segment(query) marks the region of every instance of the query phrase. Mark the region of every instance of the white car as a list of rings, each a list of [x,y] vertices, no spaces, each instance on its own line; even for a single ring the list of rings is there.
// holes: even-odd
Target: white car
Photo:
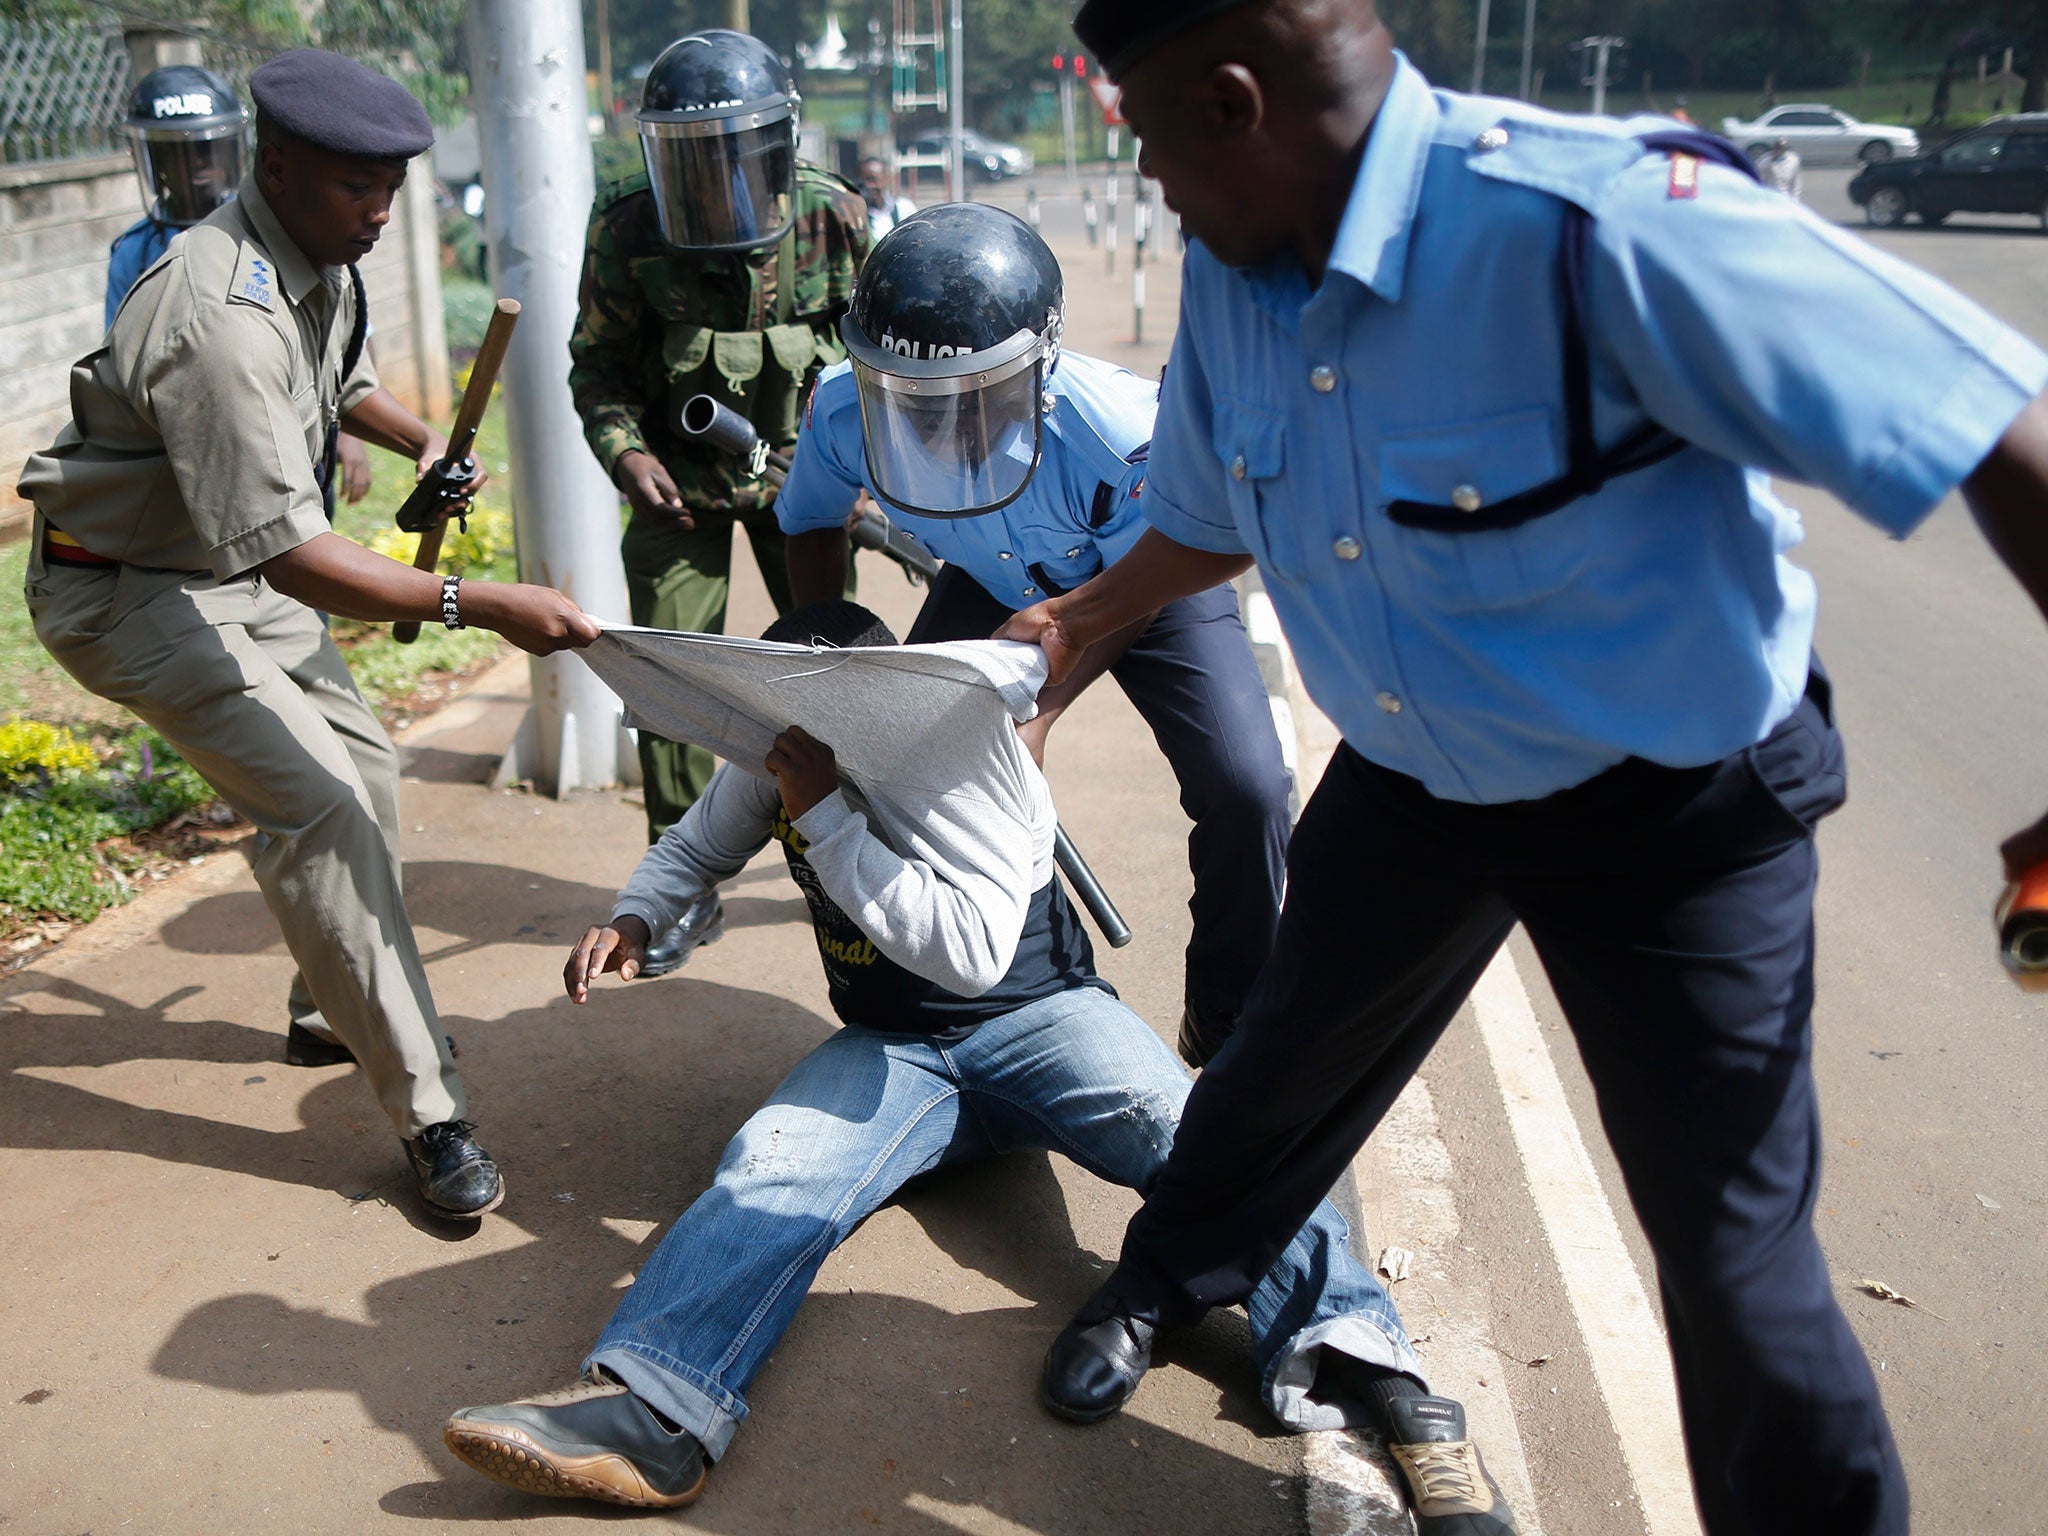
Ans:
[[[1749,123],[1726,117],[1722,131],[1754,160],[1768,153],[1778,139],[1785,139],[1806,165],[1872,163],[1919,153],[1917,134],[1907,128],[1861,122],[1846,113],[1824,104],[1807,103],[1779,105]]]

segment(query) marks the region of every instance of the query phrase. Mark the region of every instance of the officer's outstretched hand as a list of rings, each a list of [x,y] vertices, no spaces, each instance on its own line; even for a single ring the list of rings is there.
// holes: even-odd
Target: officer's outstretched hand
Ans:
[[[523,583],[478,582],[464,585],[459,598],[461,617],[467,623],[495,631],[529,654],[547,655],[566,648],[583,648],[597,639],[602,627],[571,599],[553,588]]]
[[[684,529],[694,528],[694,521],[685,508],[673,479],[654,455],[640,451],[631,451],[620,457],[615,469],[616,483],[636,515],[678,521]]]
[[[818,741],[800,727],[793,725],[777,736],[764,765],[777,779],[785,809],[792,820],[797,819],[835,792],[838,786],[836,760],[831,748]]]
[[[1063,623],[1058,599],[1051,599],[1017,611],[997,630],[992,638],[1019,641],[1040,646],[1046,654],[1048,663],[1047,686],[1059,683],[1073,670],[1088,642],[1072,635]]]
[[[609,925],[590,927],[573,949],[564,969],[565,990],[574,1003],[584,1004],[597,977],[608,972],[616,972],[625,980],[633,979],[644,963],[651,936],[645,922],[637,917],[625,914]]]

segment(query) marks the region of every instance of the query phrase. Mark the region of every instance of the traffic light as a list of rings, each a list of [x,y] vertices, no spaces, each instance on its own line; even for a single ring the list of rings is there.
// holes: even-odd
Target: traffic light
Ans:
[[[1085,56],[1078,54],[1073,59],[1074,71],[1077,77],[1085,78],[1087,74],[1087,62]]]
[[[1052,58],[1052,70],[1056,75],[1064,73],[1066,65],[1066,56],[1060,52],[1056,52]]]

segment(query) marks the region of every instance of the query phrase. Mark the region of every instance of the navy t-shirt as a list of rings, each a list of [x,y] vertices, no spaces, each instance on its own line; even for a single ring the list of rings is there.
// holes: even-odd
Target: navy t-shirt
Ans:
[[[791,874],[807,901],[834,1011],[843,1023],[887,1032],[926,1035],[941,1041],[959,1040],[981,1024],[1038,1000],[1086,985],[1115,995],[1115,990],[1093,971],[1092,945],[1056,877],[1033,895],[1026,911],[1016,953],[1005,976],[986,992],[971,999],[951,992],[888,959],[832,899],[804,855],[808,844],[779,805],[772,834],[781,845]]]

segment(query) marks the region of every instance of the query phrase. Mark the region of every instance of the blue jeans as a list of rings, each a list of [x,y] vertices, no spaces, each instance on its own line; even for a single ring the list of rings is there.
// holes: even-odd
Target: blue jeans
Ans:
[[[1166,1160],[1189,1083],[1178,1063],[1142,1020],[1105,991],[1083,987],[1031,1004],[983,1025],[962,1041],[941,1046],[924,1037],[845,1027],[808,1054],[728,1144],[712,1187],[683,1214],[642,1268],[589,1357],[720,1456],[747,1412],[744,1391],[784,1335],[825,1256],[912,1177],[942,1166],[1021,1149],[1056,1149],[1104,1180],[1147,1190]],[[1367,1422],[1364,1404],[1308,1397],[1321,1347],[1421,1377],[1400,1320],[1380,1283],[1348,1251],[1346,1222],[1325,1200],[1246,1301],[1263,1400],[1290,1429],[1332,1428]]]

